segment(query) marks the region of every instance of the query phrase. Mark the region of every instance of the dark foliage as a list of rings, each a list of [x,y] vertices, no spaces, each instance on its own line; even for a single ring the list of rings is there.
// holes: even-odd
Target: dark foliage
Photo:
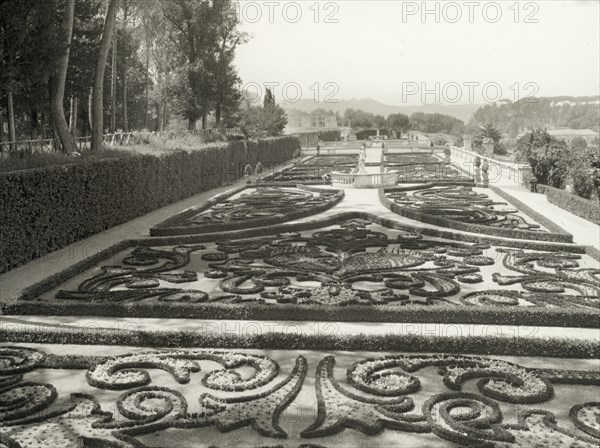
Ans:
[[[0,220],[3,224],[0,233],[0,272],[4,272],[57,249],[197,193],[221,186],[240,178],[247,163],[255,164],[260,160],[264,166],[273,166],[290,159],[298,146],[297,139],[288,137],[250,142],[231,142],[227,148],[217,147],[195,152],[178,152],[161,157],[147,156],[89,161],[83,159],[82,163],[0,174]]]

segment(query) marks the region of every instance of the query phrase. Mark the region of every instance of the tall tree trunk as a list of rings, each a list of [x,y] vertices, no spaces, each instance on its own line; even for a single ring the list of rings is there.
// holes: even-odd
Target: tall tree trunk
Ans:
[[[159,126],[159,131],[164,131],[166,118],[166,104],[164,101],[161,106],[162,111],[161,112]]]
[[[43,112],[42,111],[40,120],[41,126],[41,137],[44,141],[47,137],[47,131],[46,114]]]
[[[39,127],[38,114],[36,109],[31,109],[31,139],[34,140],[38,138],[39,138]]]
[[[100,150],[102,147],[103,125],[103,85],[106,61],[108,56],[115,26],[117,12],[119,5],[119,0],[111,0],[108,9],[99,50],[96,62],[92,100],[92,129],[91,150]]]
[[[52,113],[53,125],[60,139],[62,146],[64,152],[76,152],[76,146],[68,127],[64,112],[64,102],[65,84],[67,75],[74,20],[75,0],[65,0],[65,9],[61,26],[61,43],[65,46],[58,60],[56,74],[54,81],[51,107]]]
[[[11,153],[16,149],[16,145],[13,144],[16,140],[16,135],[14,113],[14,105],[13,94],[10,88],[7,92],[7,104],[8,120],[9,142],[11,143],[10,148]]]
[[[117,103],[116,99],[117,81],[117,56],[118,58],[117,49],[118,44],[117,36],[116,31],[113,36],[112,49],[112,61],[111,84],[111,112],[110,133],[116,133],[116,113]]]
[[[123,81],[123,99],[122,97],[123,106],[122,104],[123,110],[123,131],[125,132],[129,132],[128,114],[127,101],[127,84],[126,77],[125,72],[126,74],[126,69],[124,66]]]
[[[4,149],[3,145],[4,141],[4,111],[2,101],[2,97],[0,93],[0,148],[3,152]]]
[[[78,106],[79,101],[77,96],[73,97],[73,106],[71,132],[74,137],[77,137],[78,114],[79,113]]]
[[[68,126],[70,131],[72,131],[73,125],[73,96],[70,96],[69,101],[69,115]]]
[[[206,129],[207,123],[207,114],[208,113],[204,112],[202,114],[202,128],[203,130]]]
[[[219,101],[216,105],[215,111],[215,115],[216,127],[219,127],[221,119],[221,101]]]
[[[127,95],[127,69],[126,58],[123,58],[122,63],[122,106],[123,110],[122,114],[123,122],[123,132],[129,132],[128,116]],[[123,9],[123,37],[127,31],[128,7],[128,1],[124,0]]]
[[[93,88],[89,88],[88,103],[88,110],[87,108],[88,116],[88,123],[90,132],[92,131],[93,125],[92,126],[93,120],[92,114],[93,108]]]
[[[55,88],[56,82],[54,74],[50,74],[47,85],[49,96],[49,101],[51,106],[50,111],[50,139],[52,139],[52,146],[55,151],[62,149],[61,145],[59,149],[59,144],[57,140],[58,133],[57,132],[52,105],[53,105],[55,96]]]
[[[154,129],[157,133],[160,129],[161,111],[160,103],[159,102],[155,102],[155,106],[157,117],[155,123]]]
[[[145,106],[144,110],[145,112],[144,119],[144,127],[148,130],[149,99],[149,77],[150,55],[149,39],[150,38],[146,37],[147,52],[146,57],[146,61],[145,84]]]

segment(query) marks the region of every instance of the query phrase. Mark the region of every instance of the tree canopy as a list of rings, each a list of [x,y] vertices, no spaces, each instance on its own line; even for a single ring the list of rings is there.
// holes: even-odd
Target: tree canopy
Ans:
[[[281,135],[288,122],[287,116],[283,108],[276,104],[274,95],[271,90],[267,87],[263,103],[263,107],[252,107],[241,114],[240,121],[240,126],[245,136],[249,138],[256,138]]]
[[[478,109],[473,116],[471,122],[476,126],[491,124],[503,133],[507,133],[509,137],[514,137],[527,130],[551,126],[578,129],[589,129],[599,131],[600,121],[598,105],[598,97],[552,97],[550,98],[530,98],[515,102],[506,101],[500,104],[488,104]]]
[[[240,31],[233,0],[208,1],[204,0],[9,0],[0,2],[0,113],[14,121],[14,139],[20,139],[52,136],[58,130],[53,115],[60,115],[60,104],[51,110],[52,96],[61,92],[55,80],[61,80],[64,73],[64,99],[58,98],[72,134],[89,133],[92,126],[91,120],[92,92],[102,94],[98,99],[101,133],[107,130],[103,123],[115,122],[118,129],[163,129],[169,117],[180,116],[186,120],[189,128],[194,128],[199,119],[206,126],[209,116],[218,127],[224,118],[229,125],[238,108],[241,82],[234,63],[236,49],[248,40],[246,33]],[[115,11],[114,32],[101,48],[102,37],[111,21],[106,18],[111,11]],[[70,24],[66,6],[74,7],[74,17]],[[98,83],[94,83],[94,73],[102,75]]]

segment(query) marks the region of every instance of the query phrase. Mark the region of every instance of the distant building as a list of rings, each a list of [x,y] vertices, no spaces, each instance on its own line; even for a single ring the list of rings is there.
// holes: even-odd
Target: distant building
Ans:
[[[292,133],[315,130],[330,129],[338,129],[338,123],[336,114],[333,112],[316,112],[310,113],[299,110],[291,109],[286,110],[288,121],[286,129],[286,133]]]
[[[587,129],[571,129],[565,128],[563,129],[554,129],[548,130],[549,134],[558,139],[564,140],[569,143],[575,138],[583,138],[590,145],[596,137],[597,138],[599,134],[593,130]]]
[[[592,99],[591,97],[590,99],[584,100],[564,100],[552,101],[551,104],[552,107],[559,106],[563,106],[570,105],[568,106],[589,105],[596,105],[600,104],[600,99],[596,98]]]
[[[263,105],[252,93],[247,90],[242,90],[241,95],[239,108],[242,112],[248,110],[253,106]]]

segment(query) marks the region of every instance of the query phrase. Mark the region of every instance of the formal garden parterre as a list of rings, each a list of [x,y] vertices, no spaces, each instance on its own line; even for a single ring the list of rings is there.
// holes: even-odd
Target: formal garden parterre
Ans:
[[[170,446],[313,447],[538,447],[596,447],[600,442],[598,340],[434,336],[397,334],[369,335],[366,326],[364,334],[298,335],[294,334],[208,335],[193,331],[69,332],[0,328],[5,344],[0,346],[0,447],[83,446],[148,447]],[[1,304],[4,314],[220,319],[279,321],[323,321],[364,323],[409,322],[543,326],[556,327],[557,337],[564,327],[600,328],[600,266],[593,250],[573,243],[572,236],[556,225],[524,209],[505,192],[475,187],[471,178],[449,183],[448,176],[430,176],[386,190],[359,192],[327,187],[321,175],[332,170],[354,169],[355,156],[316,156],[188,209],[153,227],[148,238],[125,240],[27,289],[17,302]],[[418,155],[387,155],[396,165],[441,164]],[[349,211],[355,203],[368,204],[362,209]]]
[[[579,359],[563,360],[430,354],[356,354],[344,351],[333,355],[317,351],[272,351],[268,357],[250,351],[184,350],[147,351],[135,347],[131,353],[120,347],[97,346],[93,357],[84,346],[37,346],[13,345],[1,347],[0,440],[5,446],[40,447],[50,442],[59,447],[94,446],[142,447],[157,446],[346,446],[350,440],[370,446],[386,446],[400,439],[415,446],[536,446],[597,447],[599,403],[588,400],[600,384],[600,377],[593,361]],[[555,368],[531,367],[530,362],[560,364]]]
[[[290,182],[300,184],[324,184],[323,176],[333,171],[344,172],[350,173],[356,166],[356,156],[348,155],[341,155],[339,156],[314,156],[309,158],[302,163],[296,165],[290,169],[265,177],[264,181],[269,183]]]
[[[208,202],[197,208],[193,208],[169,219],[151,230],[152,235],[158,236],[182,234],[207,233],[218,231],[260,227],[317,214],[332,207],[344,197],[344,191],[323,191],[304,186],[293,186],[287,187],[257,188],[243,187],[235,189]]]
[[[384,155],[384,166],[389,170],[393,170],[398,172],[398,183],[425,182],[433,181],[446,183],[461,182],[473,183],[473,177],[465,173],[458,165],[444,162],[442,158],[432,153],[403,153],[399,154],[389,153]]]
[[[24,299],[4,308],[7,313],[29,313],[33,310],[60,310],[60,314],[91,315],[134,315],[142,317],[152,308],[152,317],[217,317],[229,314],[241,319],[272,318],[291,320],[333,319],[371,321],[396,321],[493,323],[499,319],[525,325],[539,323],[540,318],[548,325],[597,326],[600,298],[600,271],[595,260],[580,246],[561,245],[554,251],[550,243],[532,241],[525,245],[497,240],[493,243],[460,241],[422,235],[416,227],[412,231],[390,229],[365,219],[345,219],[325,227],[317,221],[288,225],[293,230],[271,234],[272,227],[259,229],[259,236],[243,238],[244,232],[189,236],[184,242],[175,237],[160,240],[129,241],[129,247],[115,247],[113,253],[95,263],[82,263],[64,277],[50,279],[32,288]]]

